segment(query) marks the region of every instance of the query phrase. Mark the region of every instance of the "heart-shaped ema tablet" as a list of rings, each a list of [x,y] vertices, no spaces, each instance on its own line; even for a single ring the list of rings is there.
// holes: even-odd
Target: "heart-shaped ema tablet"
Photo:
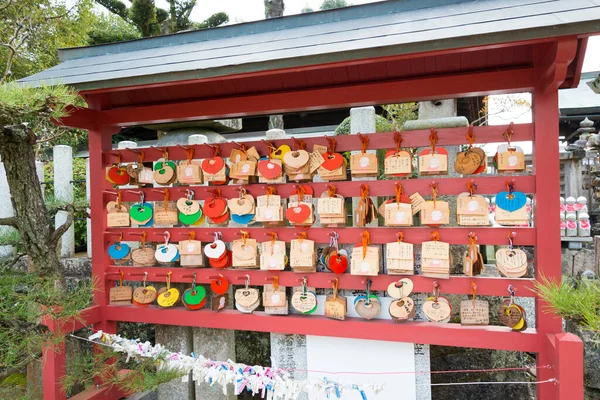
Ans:
[[[321,167],[327,170],[332,171],[339,169],[344,163],[344,159],[342,155],[337,153],[326,152],[322,155],[325,161],[321,165]]]
[[[125,185],[129,183],[130,177],[127,171],[126,167],[112,166],[114,167],[109,168],[107,174],[107,179],[111,182],[117,185]]]
[[[525,194],[521,192],[508,192],[504,191],[498,193],[495,198],[496,206],[504,210],[511,212],[516,211],[520,209],[525,206],[527,202],[527,198]]]
[[[225,164],[223,158],[219,157],[211,157],[213,158],[208,158],[202,161],[201,167],[204,172],[208,174],[214,175],[218,173],[223,167]]]
[[[282,160],[285,165],[294,169],[298,169],[306,165],[309,161],[310,156],[308,152],[304,150],[298,150],[296,151],[292,151],[285,153]]]
[[[308,205],[304,204],[299,204],[299,205],[288,208],[286,212],[286,217],[290,222],[295,223],[302,223],[306,221],[310,217],[311,211]]]
[[[333,252],[329,254],[327,266],[333,272],[337,274],[342,274],[347,270],[348,266],[348,260],[346,256],[342,255],[337,252]]]
[[[274,179],[282,175],[282,168],[279,161],[275,163],[275,160],[262,160],[258,162],[257,167],[258,171],[264,178],[269,179]]]
[[[153,210],[152,206],[148,203],[144,203],[142,204],[137,204],[131,207],[129,211],[130,216],[134,221],[139,222],[145,222],[152,218],[153,214]]]
[[[205,215],[212,219],[218,217],[222,215],[226,212],[227,208],[227,201],[222,198],[211,198],[206,200],[203,206],[202,210]]]
[[[158,246],[155,252],[155,256],[156,260],[163,263],[167,263],[176,261],[179,257],[179,251],[177,246],[172,244],[164,244]]]
[[[108,251],[109,257],[115,260],[120,260],[128,256],[130,252],[130,248],[127,244],[123,243],[115,243],[108,248]]]

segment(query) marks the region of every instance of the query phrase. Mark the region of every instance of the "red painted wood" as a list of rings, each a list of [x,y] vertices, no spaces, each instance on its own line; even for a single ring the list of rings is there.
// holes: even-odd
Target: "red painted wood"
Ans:
[[[372,244],[383,244],[396,241],[396,232],[404,232],[406,243],[420,244],[425,241],[429,241],[431,233],[437,230],[440,235],[440,240],[452,244],[468,244],[468,236],[470,232],[476,232],[478,239],[478,243],[484,245],[502,244],[507,243],[507,234],[514,231],[517,235],[515,245],[520,246],[530,246],[535,244],[536,228],[512,228],[508,227],[498,228],[491,227],[479,228],[466,227],[462,228],[448,227],[441,227],[437,229],[425,227],[408,227],[404,228],[384,227],[371,228],[347,227],[345,228],[309,228],[306,232],[309,239],[321,243],[329,243],[329,233],[336,231],[339,235],[339,243],[359,243],[364,231],[369,231]],[[256,239],[260,242],[268,240],[266,232],[276,232],[279,239],[288,242],[296,237],[300,229],[292,227],[270,228],[266,229],[262,227],[203,227],[189,228],[184,227],[180,228],[110,228],[105,231],[106,238],[115,238],[119,233],[123,233],[123,240],[130,241],[138,241],[140,236],[135,234],[144,231],[148,236],[147,242],[162,242],[165,230],[170,232],[173,242],[188,236],[189,232],[196,232],[196,239],[203,241],[212,240],[214,232],[221,232],[224,242],[229,242],[240,238],[240,230],[247,231],[251,237]]]
[[[238,79],[234,86],[236,91],[257,90],[260,94],[180,101],[150,106],[131,107],[73,116],[72,123],[93,127],[90,138],[92,180],[96,185],[92,195],[92,209],[100,209],[108,198],[100,189],[107,187],[100,152],[110,149],[110,131],[96,129],[96,123],[117,126],[127,126],[145,123],[276,113],[395,102],[515,92],[531,90],[540,77],[539,63],[532,67],[533,47],[545,41],[538,41],[425,53],[429,56],[451,55],[449,59],[462,53],[487,50],[485,66],[478,60],[465,60],[471,68],[496,68],[497,53],[507,54],[500,58],[507,70],[448,75],[382,82],[374,76],[376,82],[325,88],[294,86],[275,94],[248,83],[247,79],[272,77],[281,71],[271,71],[210,79],[213,91]],[[537,379],[544,380],[558,375],[560,382],[557,386],[547,384],[538,386],[538,398],[546,400],[578,398],[581,387],[581,346],[560,337],[560,320],[542,312],[543,304],[538,300],[536,310],[536,330],[530,329],[523,333],[512,332],[504,327],[464,327],[454,324],[435,324],[420,322],[401,324],[385,321],[350,320],[342,322],[315,316],[286,316],[244,315],[232,310],[217,314],[205,309],[194,318],[183,308],[166,310],[111,306],[106,305],[108,289],[103,293],[98,289],[94,297],[101,308],[102,321],[93,328],[114,332],[116,320],[288,333],[298,333],[523,351],[539,353],[538,365],[552,364],[554,369],[539,369]],[[573,70],[563,62],[551,67],[547,75],[555,79],[543,81],[548,93],[536,90],[533,97],[535,127],[531,124],[517,126],[516,140],[532,140],[535,135],[534,176],[517,176],[517,189],[535,193],[536,228],[439,228],[443,240],[455,244],[464,244],[469,231],[476,230],[481,244],[504,244],[507,231],[518,231],[517,245],[536,245],[536,279],[543,275],[560,279],[560,244],[558,230],[558,166],[557,127],[558,109],[556,88]],[[164,273],[168,268],[109,267],[105,245],[115,238],[104,233],[124,231],[128,240],[137,240],[134,229],[106,229],[104,213],[93,213],[94,246],[93,275],[99,279],[101,288],[106,289],[114,276],[103,274],[124,269],[127,273],[148,270],[153,274]],[[439,280],[442,293],[468,294],[471,280],[477,283],[481,295],[503,295],[509,282],[519,289],[519,296],[531,296],[532,281],[527,279],[477,278],[455,276],[448,280]],[[403,65],[414,64],[416,73],[431,73],[431,67],[415,59],[419,54],[397,57],[345,62],[326,66],[321,65],[292,70],[302,74],[306,85],[306,72],[337,66],[348,72],[344,79],[359,81],[366,78],[359,73],[375,62],[388,62],[386,72],[395,77]],[[404,231],[408,242],[417,243],[427,240],[432,229],[415,227],[411,228],[369,228],[375,243],[393,242],[396,231]],[[142,91],[171,87],[169,97],[198,93],[180,82],[148,85],[127,98],[131,101],[159,98]],[[440,146],[464,143],[465,129],[439,130]],[[454,194],[462,191],[467,178],[437,179],[441,193]],[[262,285],[273,272],[232,270],[221,271],[232,279],[250,273],[253,284]],[[502,141],[503,127],[477,128],[476,133],[477,142]],[[194,270],[204,283],[216,270],[174,268],[174,281],[186,281]],[[475,177],[481,192],[495,193],[506,177]],[[404,133],[404,146],[416,147],[428,145],[427,131]],[[238,237],[239,228],[195,228],[201,237],[219,229],[228,241]],[[363,228],[339,228],[343,242],[357,242]],[[406,191],[423,191],[433,178],[403,181]],[[331,273],[308,274],[310,284],[324,288],[328,287]],[[349,289],[362,287],[365,278],[342,275],[341,287]],[[388,148],[393,146],[392,134],[382,134],[372,141],[373,148]],[[310,228],[309,238],[324,242],[332,228]],[[355,136],[340,138],[340,151],[357,149],[359,142]],[[416,275],[413,279],[418,291],[427,292],[433,280]],[[300,276],[287,271],[278,273],[282,284],[293,286]],[[53,356],[47,373],[54,377],[63,366],[64,360]],[[352,196],[359,182],[336,183],[345,196]],[[372,182],[375,196],[390,193],[389,182]],[[373,278],[377,291],[399,277],[379,276]],[[320,86],[332,78],[330,69],[323,75],[311,75],[312,82]],[[277,228],[280,237],[288,241],[293,238],[297,228]],[[97,91],[89,99],[92,104],[99,94],[114,91],[132,92],[132,87]],[[174,237],[185,237],[191,228],[169,228]],[[196,158],[206,157],[210,152],[206,146],[197,147]],[[183,150],[173,149],[171,159],[184,159]],[[250,233],[258,238],[264,233],[264,228],[249,228]],[[234,145],[225,143],[222,154],[227,155]],[[292,185],[281,185],[280,190],[287,196]],[[127,151],[123,161],[133,161],[135,156]],[[578,386],[574,393],[567,385],[570,380]],[[161,234],[165,229],[151,228],[147,232]],[[316,138],[306,142],[324,144],[324,139]],[[440,62],[440,68],[452,68],[451,63]],[[324,190],[323,184],[313,184],[317,192]],[[55,387],[48,389],[48,398],[52,398]],[[258,144],[259,152],[265,153],[264,144]],[[149,160],[160,155],[149,151]],[[104,162],[113,162],[115,157],[105,157]],[[528,66],[515,70],[515,64]],[[174,87],[186,88],[180,94]],[[154,235],[152,240],[161,241],[160,236]]]
[[[42,346],[42,359],[43,371],[42,376],[43,396],[44,400],[65,400],[67,396],[63,392],[60,382],[66,373],[66,352],[64,343],[56,344],[50,342]]]
[[[466,144],[466,138],[467,128],[444,128],[437,130],[439,140],[437,147]],[[502,134],[506,131],[507,126],[482,126],[474,128],[475,143],[503,142]],[[402,131],[402,147],[429,147],[429,130]],[[394,135],[392,131],[385,133],[371,133],[368,149],[384,149],[395,148]],[[360,139],[357,135],[335,136],[336,142],[336,151],[342,152],[359,149],[361,144]],[[534,134],[533,124],[515,124],[513,140],[518,141],[528,141],[533,140]],[[114,150],[106,153],[106,163],[111,163],[116,160],[115,155],[120,153],[123,162],[137,161],[138,157],[134,152],[127,150]],[[194,145],[194,158],[204,158],[212,156],[213,149],[206,145]],[[169,151],[169,158],[173,160],[186,160],[185,149],[177,146],[167,147]],[[301,138],[307,145],[307,150],[312,151],[313,144],[327,145],[326,137]],[[239,149],[239,146],[232,142],[219,144],[220,154],[224,157],[228,157],[232,149]],[[255,146],[261,155],[266,155],[268,147],[263,141],[249,141],[243,143],[248,147]],[[154,161],[163,156],[162,152],[151,149],[145,149],[145,161]],[[276,146],[284,144],[293,146],[292,139],[273,140]]]
[[[58,334],[64,334],[79,330],[87,326],[95,324],[102,320],[102,309],[99,305],[95,305],[81,311],[77,317],[60,320],[53,319],[47,315],[42,318],[42,323],[51,331]]]
[[[288,287],[301,286],[302,276],[307,276],[309,285],[319,288],[331,289],[333,277],[339,278],[339,289],[364,290],[366,283],[366,279],[372,279],[372,290],[385,291],[390,283],[395,282],[405,276],[391,275],[381,275],[372,277],[354,276],[347,273],[338,275],[328,272],[321,272],[309,274],[301,274],[290,271],[272,271],[229,269],[195,268],[170,268],[161,266],[151,267],[121,266],[113,265],[107,268],[107,279],[118,282],[120,270],[125,274],[125,280],[136,281],[142,281],[144,272],[148,272],[148,281],[155,282],[165,282],[165,273],[172,271],[171,282],[192,283],[192,273],[196,273],[196,279],[198,283],[210,283],[218,274],[222,274],[233,284],[243,285],[245,274],[251,275],[251,286],[262,286],[270,281],[273,276],[278,276],[280,285]],[[453,276],[449,279],[436,279],[415,275],[407,276],[414,284],[414,292],[425,293],[433,292],[432,286],[434,281],[438,282],[442,294],[471,294],[471,281],[477,285],[477,295],[484,296],[508,296],[507,288],[510,283],[516,290],[518,297],[532,297],[536,295],[529,289],[533,288],[533,280],[525,278],[517,279],[511,279],[496,277],[481,277]]]
[[[128,397],[124,392],[119,390],[116,386],[109,385],[98,388],[93,386],[74,396],[69,398],[71,400],[117,400]]]
[[[189,120],[240,117],[252,115],[275,114],[312,110],[319,110],[412,101],[429,100],[443,98],[466,97],[528,91],[532,89],[536,73],[532,67],[521,69],[427,77],[409,80],[392,80],[384,82],[358,83],[353,85],[285,91],[228,97],[220,97],[191,101],[177,101],[164,104],[128,107],[103,111],[101,118],[103,124],[122,127]],[[354,80],[352,68],[348,67],[350,80]]]
[[[552,356],[552,371],[557,379],[556,390],[556,396],[552,397],[558,399],[583,400],[584,396],[583,355],[583,344],[580,338],[570,333],[559,333],[557,334],[548,334],[546,344],[547,350]]]
[[[108,303],[108,298],[109,292],[106,281],[103,274],[105,266],[109,264],[109,260],[106,251],[102,238],[103,234],[107,227],[105,213],[91,212],[92,239],[92,276],[98,278],[95,282],[95,288],[93,296],[94,303],[102,307]],[[103,182],[105,179],[105,172],[101,152],[110,150],[112,146],[111,137],[112,131],[91,130],[88,132],[90,155],[89,161],[90,165],[90,183],[92,188],[95,188],[94,182]],[[104,195],[102,191],[98,190],[92,190],[90,194],[90,208],[93,210],[104,210]],[[112,327],[101,321],[98,329],[107,330]]]
[[[562,276],[560,233],[559,229],[560,223],[559,215],[553,211],[559,208],[560,186],[560,177],[558,131],[558,91],[557,88],[543,95],[539,89],[533,92],[533,114],[535,125],[535,136],[533,158],[533,164],[536,177],[536,197],[534,212],[536,229],[536,240],[538,247],[535,253],[536,279],[540,280],[546,278],[560,281]],[[536,326],[541,335],[554,334],[562,332],[562,322],[560,318],[542,311],[549,305],[537,298],[536,305]],[[537,395],[539,399],[558,399],[555,388],[550,385],[537,385]],[[538,365],[546,365],[551,363],[552,354],[548,352],[543,352],[538,355],[537,361]],[[538,372],[538,380],[545,380],[551,378],[555,375],[554,371],[541,368]]]
[[[160,309],[156,306],[141,308],[133,306],[107,306],[107,318],[118,321],[140,322],[186,326],[282,333],[294,332],[299,334],[379,340],[476,348],[487,348],[491,345],[498,349],[533,352],[538,352],[540,343],[534,329],[529,329],[524,332],[512,332],[509,328],[493,326],[479,327],[470,327],[453,324],[422,322],[412,322],[398,323],[388,320],[374,320],[368,321],[349,317],[344,321],[338,321],[319,316],[300,316],[296,315],[280,316],[267,315],[263,313],[243,314],[233,310],[226,310],[218,313],[210,310],[188,311],[183,308]]]
[[[412,179],[396,181],[389,180],[381,181],[357,181],[335,182],[330,183],[324,182],[306,183],[301,185],[311,187],[317,197],[326,192],[328,185],[335,185],[337,193],[345,197],[359,197],[361,186],[367,184],[369,188],[369,193],[373,196],[395,196],[394,182],[401,182],[404,191],[408,194],[419,192],[425,197],[430,197],[430,185],[433,181],[438,183],[440,195],[456,195],[466,192],[466,184],[472,179],[477,185],[476,194],[483,194],[492,195],[505,190],[505,182],[509,179],[514,179],[516,189],[527,194],[535,193],[535,177],[530,175],[514,176],[483,176],[456,178],[432,178]],[[140,198],[138,192],[143,192],[147,201],[162,201],[165,194],[155,191],[155,188],[125,189],[112,189],[109,182],[105,181],[104,188],[111,192],[121,192],[123,202],[137,202]],[[177,186],[179,187],[162,188],[158,190],[169,190],[170,198],[174,200],[184,196],[187,190],[193,191],[197,200],[201,200],[214,196],[215,186]],[[228,185],[219,187],[222,196],[226,198],[238,197],[240,185]],[[276,187],[278,195],[287,198],[295,189],[296,183],[271,185]],[[257,196],[264,195],[267,185],[263,184],[242,185],[250,195]],[[106,200],[110,201],[114,200],[114,195],[106,193]]]
[[[126,394],[115,386],[110,384],[109,385],[99,386],[101,387],[92,386],[83,391],[78,394],[71,397],[70,396],[70,400],[118,400],[128,396]],[[128,370],[120,370],[119,373],[120,379],[124,379],[129,372]]]

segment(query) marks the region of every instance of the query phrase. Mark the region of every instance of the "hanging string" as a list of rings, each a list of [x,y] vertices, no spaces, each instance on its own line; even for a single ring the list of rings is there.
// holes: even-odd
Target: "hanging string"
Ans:
[[[290,372],[298,372],[315,373],[333,375],[416,375],[429,374],[433,375],[456,374],[489,373],[494,373],[514,371],[530,371],[533,369],[539,370],[546,369],[551,369],[552,365],[544,365],[540,366],[534,365],[527,365],[520,367],[507,367],[501,368],[479,369],[445,370],[433,371],[434,370],[420,371],[374,371],[370,372],[364,371],[332,371],[307,369],[285,368],[277,368],[280,370]],[[79,336],[72,334],[68,334],[72,338],[111,348],[115,348],[115,346],[102,342]],[[91,328],[87,328],[97,334],[102,332]],[[547,381],[555,381],[553,378]],[[545,383],[546,381],[540,381],[539,383]],[[532,384],[537,382],[526,382]]]
[[[362,238],[361,242],[362,242],[363,255],[363,259],[365,259],[366,258],[368,245],[370,245],[370,234],[368,231],[364,231],[361,236]]]
[[[430,184],[430,187],[432,192],[432,196],[434,209],[436,209],[436,205],[438,189],[438,183],[434,182],[435,183]]]
[[[469,146],[468,148],[469,150],[472,148],[475,141],[475,137],[473,131],[473,126],[474,125],[470,124],[467,131],[466,138]]]
[[[431,153],[432,155],[435,154],[435,147],[438,142],[438,138],[437,131],[433,128],[430,129],[429,142],[430,140]]]
[[[359,138],[361,142],[361,150],[362,154],[365,154],[369,143],[369,138],[368,136],[357,133],[357,135]]]
[[[399,131],[394,130],[393,135],[394,133],[394,139],[396,150],[396,154],[400,152],[401,145],[402,141],[403,140]]]

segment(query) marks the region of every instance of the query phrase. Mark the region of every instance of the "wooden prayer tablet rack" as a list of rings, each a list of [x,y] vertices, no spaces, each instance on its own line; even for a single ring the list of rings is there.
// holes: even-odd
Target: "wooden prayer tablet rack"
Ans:
[[[448,72],[438,75],[427,75],[428,65],[422,55],[412,55],[410,59],[398,59],[397,69],[404,62],[422,66],[422,76],[412,76],[401,80],[380,78],[357,85],[346,84],[325,88],[315,86],[289,91],[270,91],[255,83],[257,94],[238,94],[195,101],[177,99],[176,93],[161,87],[161,98],[149,104],[140,90],[154,90],[153,85],[120,89],[113,92],[88,92],[90,109],[75,110],[62,124],[89,130],[92,225],[92,273],[97,286],[94,296],[94,306],[84,311],[87,324],[93,324],[94,329],[114,333],[119,321],[380,340],[537,353],[537,366],[552,367],[537,369],[538,382],[556,378],[556,384],[537,385],[538,400],[574,400],[583,398],[582,345],[578,338],[562,332],[562,320],[544,311],[545,305],[531,289],[541,277],[560,280],[562,275],[558,208],[559,203],[558,88],[565,79],[565,71],[577,48],[577,38],[560,38],[551,43],[520,43],[518,47],[507,47],[513,55],[524,45],[541,60],[516,66],[495,67],[477,72]],[[290,271],[274,271],[197,268],[179,268],[116,266],[108,256],[107,247],[122,233],[124,241],[140,241],[139,233],[145,230],[148,242],[161,242],[163,231],[169,231],[174,242],[186,239],[191,229],[204,244],[216,230],[221,232],[226,243],[239,238],[240,227],[108,228],[105,207],[120,192],[124,203],[139,201],[141,190],[147,201],[163,201],[164,194],[148,188],[130,190],[115,188],[105,179],[105,168],[115,162],[118,154],[124,163],[138,161],[138,155],[129,150],[112,150],[112,137],[124,126],[147,125],[155,123],[281,113],[397,102],[475,96],[524,91],[533,92],[533,123],[514,125],[514,140],[533,142],[533,168],[531,173],[455,177],[429,176],[406,179],[367,181],[336,181],[337,194],[346,198],[359,197],[361,185],[368,183],[371,196],[395,196],[394,182],[401,181],[405,194],[419,193],[428,197],[432,181],[439,182],[439,196],[454,196],[466,191],[467,180],[475,179],[479,195],[492,195],[504,190],[506,179],[513,179],[518,190],[533,197],[533,227],[439,227],[440,239],[453,245],[467,245],[469,232],[476,231],[479,245],[505,245],[508,232],[516,232],[518,246],[535,246],[535,278],[470,277],[453,275],[441,282],[441,293],[470,295],[473,281],[477,286],[477,297],[507,296],[507,286],[512,285],[519,297],[536,297],[535,326],[519,333],[502,326],[464,326],[454,323],[404,322],[347,318],[343,321],[308,315],[267,315],[263,313],[243,314],[235,310],[226,310],[218,313],[208,309],[189,311],[182,307],[168,308],[109,305],[109,289],[123,272],[126,280],[143,280],[140,271],[148,271],[148,281],[163,281],[165,272],[172,271],[171,282],[190,282],[189,275],[195,272],[197,284],[206,284],[219,272],[237,286],[244,283],[236,278],[249,273],[253,285],[264,285],[272,275],[279,275],[279,285],[288,287],[299,286],[298,279],[303,276]],[[361,228],[349,226],[336,229],[341,244],[359,244],[363,230],[369,231],[372,245],[393,242],[398,231],[404,231],[406,243],[419,244],[429,239],[434,229],[425,226]],[[64,352],[46,352],[44,368],[44,399],[65,399],[57,384],[64,368]],[[260,241],[268,240],[264,233],[275,232],[279,240],[287,242],[296,238],[298,229],[290,226],[265,228],[252,226],[243,229]],[[467,128],[437,128],[438,147],[464,145]],[[475,144],[502,142],[505,125],[474,127]],[[402,148],[428,148],[430,131],[426,130],[402,132]],[[152,150],[146,148],[144,162],[157,161],[167,149],[170,161],[186,160],[186,148],[176,146]],[[381,133],[361,132],[369,136],[369,150],[395,148],[393,132]],[[122,108],[104,109],[105,99],[129,94],[145,99],[143,103]],[[337,136],[336,152],[360,151],[361,139],[355,135]],[[339,275],[339,289],[364,290],[365,276]],[[333,272],[308,273],[309,286],[330,289]],[[308,238],[319,244],[328,243],[332,228],[313,227],[307,230]],[[372,290],[381,291],[400,277],[382,274],[372,277]],[[73,397],[77,399],[118,398],[118,392],[100,389]],[[410,277],[414,283],[414,292],[431,292],[433,279],[416,275]],[[201,201],[211,196],[215,187],[193,186],[194,198]],[[214,149],[206,145],[194,145],[194,159],[212,157]],[[297,183],[275,184],[279,196],[288,198]],[[219,186],[223,198],[239,196],[238,185]],[[255,197],[264,194],[266,184],[247,184],[245,189]],[[308,183],[316,197],[327,191],[328,182]],[[328,145],[323,136],[303,139],[309,152],[314,144]],[[225,157],[240,145],[231,142],[219,144],[221,156]],[[244,144],[266,156],[267,143],[258,141]],[[52,329],[75,329],[83,324],[66,324],[61,328],[47,320]],[[272,141],[275,146],[294,145],[292,138]],[[363,66],[348,61],[346,74]],[[171,201],[184,195],[171,187]],[[322,69],[337,76],[333,66],[322,65]],[[462,53],[475,64],[482,58]]]

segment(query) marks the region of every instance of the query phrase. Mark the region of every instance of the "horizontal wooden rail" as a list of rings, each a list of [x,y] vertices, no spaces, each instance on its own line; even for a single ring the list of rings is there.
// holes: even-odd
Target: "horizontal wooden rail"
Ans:
[[[95,305],[80,311],[78,316],[70,318],[54,319],[49,315],[42,317],[42,324],[46,326],[51,331],[58,334],[63,334],[79,330],[87,326],[100,322],[102,319],[101,310],[101,306]]]
[[[449,346],[533,352],[539,352],[541,344],[535,329],[528,329],[523,332],[512,332],[510,328],[497,326],[481,326],[473,327],[447,323],[413,322],[398,323],[388,320],[374,320],[368,321],[356,318],[349,318],[344,321],[339,321],[320,316],[311,316],[289,315],[285,316],[267,315],[261,312],[245,314],[232,310],[225,310],[218,313],[210,310],[189,311],[182,307],[166,309],[160,309],[156,306],[141,308],[133,306],[106,306],[106,318],[111,321],[118,321],[199,327],[294,334],[340,337]]]
[[[441,128],[437,130],[439,140],[437,146],[441,147],[445,146],[466,144],[467,127],[460,128]],[[506,141],[502,135],[506,131],[507,126],[486,126],[474,127],[475,143],[489,143]],[[148,148],[140,148],[144,153],[144,161],[154,161],[162,157],[162,149],[169,149],[169,160],[186,160],[186,152],[182,147],[174,146],[172,147]],[[429,147],[429,130],[402,131],[402,147]],[[368,149],[382,149],[395,148],[393,132],[372,134]],[[361,149],[361,139],[356,135],[341,135],[335,137],[337,145],[335,150],[340,152]],[[513,141],[531,141],[534,137],[533,123],[514,125],[514,132]],[[115,162],[117,153],[121,155],[122,162],[138,161],[137,155],[129,150],[115,150],[111,152],[105,152],[103,161],[107,164]],[[206,158],[212,156],[213,152],[212,148],[206,145],[194,145],[194,158]],[[322,137],[299,138],[307,144],[307,150],[312,151],[313,144],[327,145],[327,140]],[[228,157],[232,150],[240,147],[233,142],[219,143],[221,157]],[[243,142],[248,147],[255,146],[260,155],[267,155],[267,144],[261,141]],[[274,140],[276,147],[285,144],[292,146],[292,138],[286,139]]]
[[[369,186],[370,196],[395,196],[395,183],[400,182],[406,194],[418,192],[425,196],[431,195],[430,183],[438,182],[438,195],[456,195],[467,192],[467,183],[473,180],[477,187],[475,193],[480,194],[492,195],[505,190],[507,180],[515,180],[515,190],[530,194],[535,192],[535,176],[531,175],[512,176],[514,175],[498,176],[475,175],[458,178],[436,177],[423,177],[416,179],[365,181],[317,182],[301,183],[312,188],[316,197],[320,197],[322,193],[327,192],[328,184],[336,187],[337,193],[345,197],[360,197],[360,187],[365,184]],[[126,202],[138,202],[141,198],[136,192],[143,192],[147,201],[163,201],[164,195],[156,190],[169,190],[171,201],[185,196],[186,190],[192,190],[195,194],[195,199],[202,200],[214,196],[213,192],[216,188],[220,189],[222,197],[231,198],[239,195],[240,185],[212,186],[182,186],[162,188],[156,188],[112,189],[107,181],[105,189],[122,193],[122,199]],[[287,183],[274,185],[258,184],[243,185],[250,195],[257,196],[265,195],[266,186],[275,186],[278,195],[287,198],[299,183]],[[106,193],[105,198],[109,201],[114,199],[114,195]]]
[[[148,282],[165,282],[165,277],[168,272],[172,272],[171,282],[186,283],[191,283],[193,274],[196,273],[196,282],[200,284],[206,284],[220,274],[227,278],[232,285],[243,285],[246,273],[251,276],[251,286],[262,286],[271,282],[272,276],[278,276],[280,285],[287,287],[301,286],[302,276],[307,276],[309,285],[318,288],[331,288],[333,277],[339,278],[339,289],[360,290],[365,288],[367,278],[372,280],[372,289],[378,291],[385,291],[389,284],[405,277],[411,279],[414,284],[414,292],[429,293],[433,291],[433,282],[438,281],[441,294],[456,294],[471,295],[471,282],[477,285],[477,295],[486,296],[508,296],[507,288],[509,284],[515,288],[517,297],[534,297],[535,295],[531,290],[534,280],[526,278],[514,279],[495,277],[482,277],[452,276],[448,279],[435,279],[419,275],[409,276],[387,275],[383,274],[371,277],[351,275],[347,273],[338,275],[328,272],[320,272],[307,274],[297,273],[290,271],[269,271],[255,270],[199,268],[118,266],[114,265],[107,268],[107,280],[118,281],[120,277],[119,272],[123,272],[125,281],[143,281],[144,272],[148,273]]]
[[[392,227],[363,228],[355,227],[329,228],[309,228],[305,230],[309,239],[319,243],[329,243],[330,232],[336,231],[339,235],[339,244],[355,244],[361,242],[361,235],[365,230],[369,231],[372,244],[383,244],[396,241],[396,232],[404,232],[404,241],[408,243],[417,244],[430,240],[431,233],[437,230],[440,235],[440,240],[452,244],[468,244],[468,236],[470,232],[476,232],[478,239],[478,243],[488,245],[502,245],[507,244],[507,236],[511,231],[516,233],[515,245],[520,246],[531,246],[535,244],[536,228],[488,227],[441,227],[437,229],[421,226],[396,228]],[[290,227],[266,228],[260,227],[183,227],[179,228],[109,228],[105,233],[106,240],[110,240],[122,233],[124,241],[139,241],[141,232],[147,232],[147,242],[163,242],[164,232],[169,232],[171,236],[171,241],[176,242],[186,239],[190,232],[196,232],[196,239],[205,242],[212,241],[214,232],[221,232],[226,243],[240,238],[240,230],[248,231],[250,237],[262,242],[268,240],[267,232],[276,232],[279,239],[288,242],[296,238],[301,229]]]

